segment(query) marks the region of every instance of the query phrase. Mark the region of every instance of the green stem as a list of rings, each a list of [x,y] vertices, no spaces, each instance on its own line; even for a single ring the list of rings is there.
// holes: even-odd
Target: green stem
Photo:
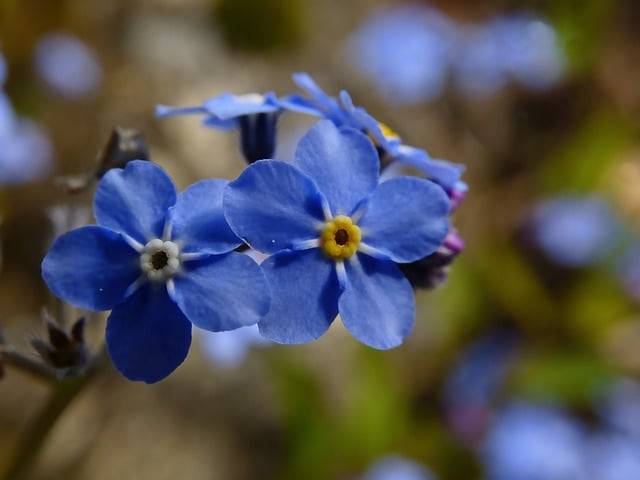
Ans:
[[[95,357],[93,363],[89,366],[84,375],[77,377],[65,379],[55,384],[46,405],[32,424],[20,443],[6,471],[0,476],[1,480],[23,480],[34,465],[37,458],[45,444],[51,431],[59,419],[73,401],[92,380],[106,362],[106,354],[102,352]]]

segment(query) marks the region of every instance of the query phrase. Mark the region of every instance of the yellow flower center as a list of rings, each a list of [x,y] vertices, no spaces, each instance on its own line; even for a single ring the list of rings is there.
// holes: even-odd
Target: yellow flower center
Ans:
[[[320,239],[320,247],[325,254],[334,260],[343,260],[351,257],[358,249],[361,239],[361,232],[359,227],[355,225],[349,216],[340,215],[325,223]]]
[[[381,131],[385,138],[390,139],[388,140],[399,138],[399,135],[387,125],[381,122],[378,122],[378,125]]]

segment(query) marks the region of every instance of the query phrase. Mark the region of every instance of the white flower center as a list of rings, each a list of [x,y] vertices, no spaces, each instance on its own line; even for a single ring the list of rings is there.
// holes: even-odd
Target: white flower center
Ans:
[[[180,250],[176,243],[159,239],[153,239],[146,244],[140,256],[140,267],[150,281],[160,282],[167,281],[177,273],[180,268]]]

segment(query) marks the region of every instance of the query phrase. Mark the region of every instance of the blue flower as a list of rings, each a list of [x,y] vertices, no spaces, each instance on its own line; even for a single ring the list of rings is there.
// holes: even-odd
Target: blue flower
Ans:
[[[365,474],[362,480],[435,480],[436,477],[425,466],[397,455],[390,455],[379,460],[373,464]]]
[[[298,146],[294,165],[272,160],[259,161],[247,168],[225,191],[224,202],[225,216],[234,232],[256,250],[272,254],[262,265],[272,290],[272,309],[258,325],[263,336],[280,343],[301,343],[317,339],[327,330],[338,313],[347,329],[360,341],[375,348],[385,349],[398,346],[411,331],[414,320],[414,297],[412,287],[395,264],[415,261],[435,251],[443,241],[448,231],[449,200],[443,190],[432,182],[414,177],[399,177],[379,184],[379,160],[373,144],[364,134],[349,128],[339,129],[328,121],[321,121],[304,136]]]
[[[316,84],[310,76],[304,73],[296,73],[293,77],[295,83],[308,94],[308,97],[296,94],[287,96],[278,100],[284,109],[322,117],[332,121],[337,127],[350,127],[369,135],[380,150],[392,161],[396,161],[414,167],[432,180],[438,183],[448,190],[452,190],[458,183],[464,167],[442,160],[433,159],[424,150],[403,144],[399,136],[385,125],[367,113],[365,109],[354,105],[350,96],[346,91],[342,91],[338,99],[329,96]]]
[[[543,202],[536,207],[531,220],[530,231],[534,243],[552,260],[560,265],[571,267],[578,267],[587,266],[601,260],[613,251],[619,232],[619,226],[611,209],[607,203],[597,197],[560,197]]]
[[[14,117],[12,113],[3,117],[3,104],[6,99],[0,92],[0,146],[0,187],[5,186],[22,184],[42,179],[50,172],[54,158],[53,148],[46,132],[37,124],[29,120]]]
[[[606,432],[602,432],[593,436],[587,443],[585,454],[586,459],[589,463],[589,478],[601,480],[627,480],[640,478],[640,444],[637,438]]]
[[[498,17],[483,25],[468,27],[460,36],[458,52],[454,65],[454,77],[457,85],[463,93],[473,96],[488,96],[503,88],[510,79],[514,79],[527,88],[537,90],[548,88],[557,82],[563,75],[565,62],[557,41],[556,34],[552,26],[539,19],[526,15],[519,14]]]
[[[35,49],[34,62],[36,72],[40,77],[54,92],[71,99],[79,99],[89,95],[99,88],[102,81],[102,67],[94,51],[78,38],[65,32],[48,33],[40,39]]]
[[[516,403],[508,407],[498,415],[482,449],[482,453],[487,473],[485,477],[495,480],[549,480],[595,478],[599,477],[585,476],[584,458],[581,454],[585,433],[581,426],[562,411],[554,408],[523,403]]]
[[[240,130],[241,151],[249,164],[258,160],[272,157],[275,150],[277,127],[277,122],[281,108],[274,93],[270,92],[264,95],[255,93],[242,95],[234,95],[230,93],[224,93],[204,101],[202,105],[191,107],[173,107],[162,105],[156,106],[156,116],[161,118],[189,114],[205,114],[203,124],[209,127],[225,130],[236,128]]]
[[[228,227],[222,212],[222,195],[227,182],[222,180],[207,180],[196,183],[177,196],[172,180],[159,167],[148,161],[132,161],[123,169],[112,169],[101,178],[94,200],[94,213],[98,224],[69,231],[56,240],[42,263],[42,277],[55,295],[76,306],[92,310],[112,310],[107,322],[106,337],[109,353],[115,365],[127,378],[151,383],[163,379],[183,362],[191,342],[191,324],[212,331],[226,331],[256,323],[269,310],[268,286],[258,265],[247,256],[232,251],[242,243]]]
[[[353,63],[372,80],[380,92],[390,101],[398,103],[408,104],[432,100],[440,96],[446,85],[452,55],[455,49],[456,37],[455,27],[444,15],[432,8],[422,5],[407,5],[376,12],[350,39],[349,52]]]
[[[201,344],[204,352],[207,357],[216,367],[231,368],[238,366],[245,358],[248,352],[252,347],[265,345],[270,342],[260,335],[257,325],[253,325],[226,332],[203,332],[201,339]]]

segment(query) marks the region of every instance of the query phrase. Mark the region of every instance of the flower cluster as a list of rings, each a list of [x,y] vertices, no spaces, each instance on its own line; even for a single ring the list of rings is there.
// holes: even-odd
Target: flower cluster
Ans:
[[[129,161],[124,168],[113,168],[102,176],[95,195],[94,212],[98,224],[73,230],[56,239],[42,264],[43,278],[55,295],[77,306],[92,310],[111,310],[107,323],[106,341],[113,363],[128,379],[154,382],[163,379],[182,363],[190,347],[192,325],[211,332],[224,332],[257,324],[261,336],[276,343],[291,344],[313,341],[325,333],[339,313],[347,330],[359,341],[374,348],[387,349],[400,345],[412,330],[415,317],[414,290],[401,268],[447,252],[459,253],[463,243],[450,228],[449,215],[467,188],[460,180],[462,167],[431,158],[425,151],[407,145],[342,92],[339,99],[328,96],[305,74],[294,77],[309,95],[219,95],[195,107],[178,108],[158,106],[157,115],[203,114],[205,126],[240,130],[242,150],[249,165],[235,181],[202,180],[178,194],[171,180],[160,167],[149,161]],[[308,113],[322,118],[299,141],[293,164],[269,158],[275,149],[277,119],[285,110]],[[398,163],[414,165],[426,178],[381,173],[381,167]],[[260,265],[242,251],[248,247],[267,257]],[[435,267],[423,274],[442,273],[443,263],[434,262]]]

